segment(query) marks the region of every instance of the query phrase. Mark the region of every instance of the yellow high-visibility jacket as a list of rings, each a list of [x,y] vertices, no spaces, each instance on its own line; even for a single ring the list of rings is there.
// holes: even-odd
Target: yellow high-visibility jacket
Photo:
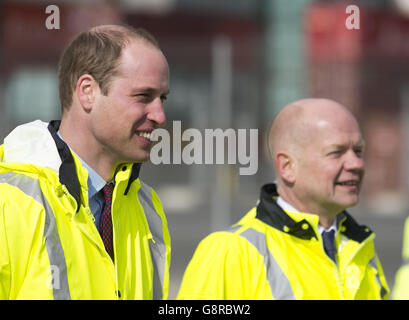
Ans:
[[[398,300],[409,300],[409,218],[407,218],[405,224],[403,238],[403,244],[402,255],[403,261],[401,266],[396,274],[395,282],[392,295],[393,299]]]
[[[167,299],[169,285],[170,239],[166,219],[159,199],[155,192],[138,178],[140,164],[122,164],[115,174],[115,188],[113,192],[112,209],[114,262],[106,251],[88,204],[87,170],[82,166],[81,162],[57,135],[59,121],[53,121],[48,124],[38,120],[18,127],[9,134],[0,148],[0,299]]]
[[[319,217],[313,214],[285,212],[277,205],[275,199],[278,195],[274,183],[263,186],[259,203],[233,227],[229,230],[211,234],[200,243],[185,272],[177,299],[387,299],[389,291],[380,263],[375,252],[373,240],[375,236],[367,227],[358,225],[347,212],[343,212],[337,216],[338,231],[335,239],[338,249],[336,263],[327,256],[324,250],[322,238],[318,230]]]

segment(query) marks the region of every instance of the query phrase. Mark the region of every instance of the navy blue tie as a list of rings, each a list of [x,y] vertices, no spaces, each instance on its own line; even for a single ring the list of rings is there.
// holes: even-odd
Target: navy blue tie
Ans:
[[[336,262],[335,255],[336,257],[336,251],[334,239],[334,235],[335,231],[333,230],[329,230],[331,231],[323,231],[322,234],[323,241],[324,245],[324,249],[327,255],[335,262]]]

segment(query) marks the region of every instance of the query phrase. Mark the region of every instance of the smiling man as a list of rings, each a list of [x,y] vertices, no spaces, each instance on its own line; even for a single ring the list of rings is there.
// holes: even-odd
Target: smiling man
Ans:
[[[170,239],[166,219],[159,199],[154,191],[139,179],[140,164],[148,160],[152,144],[150,133],[165,123],[163,103],[169,92],[169,69],[166,59],[152,35],[143,29],[134,29],[127,26],[107,25],[93,28],[78,35],[64,51],[59,64],[59,91],[62,110],[62,120],[48,123],[37,121],[19,126],[8,135],[0,149],[0,299],[165,299],[168,294],[170,255]]]
[[[331,100],[323,99],[303,99],[284,107],[274,119],[269,135],[269,146],[273,160],[277,182],[263,186],[258,204],[234,226],[226,231],[213,233],[201,242],[186,270],[178,297],[180,299],[387,299],[389,291],[382,269],[374,248],[374,235],[370,229],[357,223],[345,210],[357,204],[364,174],[364,142],[356,119],[345,107]]]

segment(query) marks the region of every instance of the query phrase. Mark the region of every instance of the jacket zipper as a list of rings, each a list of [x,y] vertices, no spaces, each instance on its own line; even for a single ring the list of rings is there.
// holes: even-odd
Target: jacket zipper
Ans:
[[[337,241],[337,240],[339,233],[339,229],[337,232],[335,240],[336,247],[337,249],[336,254],[336,258],[337,262],[334,262],[325,252],[324,246],[323,239],[320,233],[316,229],[316,234],[320,234],[320,243],[323,254],[325,255],[327,259],[331,261],[333,268],[335,271],[336,278],[338,290],[339,292],[340,300],[345,300],[345,298],[343,294],[343,278],[339,267],[338,256],[338,245],[339,241]]]
[[[336,255],[337,263],[335,264],[337,269],[336,272],[337,276],[338,286],[340,297],[341,300],[345,300],[345,298],[343,292],[343,278],[341,270],[338,256],[340,241],[339,237],[340,233],[339,229],[338,228],[335,239],[335,244],[337,249],[336,251]]]
[[[110,261],[113,265],[115,274],[115,296],[117,300],[122,296],[118,287],[117,270],[114,262],[108,254],[105,249],[104,245],[102,243],[102,248],[99,240],[94,238],[97,234],[100,238],[100,235],[97,228],[95,224],[95,218],[92,213],[89,207],[85,209],[86,215],[88,220],[86,224],[92,224],[91,228],[93,228],[93,232],[91,232],[95,234],[91,234],[80,225],[82,224],[77,224],[78,226],[86,236],[90,239],[101,249],[105,252],[103,253],[107,255]],[[69,192],[65,185],[62,185],[62,189],[65,195],[69,197],[71,201],[71,202],[76,203],[75,199],[72,196]]]

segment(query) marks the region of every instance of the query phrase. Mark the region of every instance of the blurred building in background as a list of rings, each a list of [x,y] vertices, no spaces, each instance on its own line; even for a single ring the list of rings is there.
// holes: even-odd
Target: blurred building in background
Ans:
[[[371,226],[377,235],[376,243],[389,283],[393,287],[394,272],[399,268],[403,222],[409,208],[409,146],[407,142],[409,135],[409,18],[406,13],[404,1],[363,0],[359,1],[267,0],[144,0],[79,1],[13,0],[0,3],[0,141],[18,124],[38,119],[49,120],[61,117],[58,96],[57,65],[60,54],[71,38],[80,31],[99,24],[126,23],[136,27],[144,27],[156,36],[168,60],[171,72],[169,98],[166,102],[167,128],[172,133],[172,121],[182,121],[182,131],[189,128],[206,129],[259,129],[259,164],[257,174],[248,176],[239,175],[239,165],[193,165],[177,164],[163,165],[143,164],[141,177],[157,190],[167,214],[173,244],[170,298],[175,298],[183,272],[199,241],[211,231],[225,228],[236,221],[256,203],[260,186],[274,179],[265,139],[266,132],[275,113],[288,103],[301,98],[311,96],[331,98],[349,107],[360,121],[367,144],[367,173],[360,205],[350,211],[362,222]],[[348,30],[345,24],[347,18],[346,7],[352,4],[358,6],[360,13],[360,30]],[[50,4],[58,6],[60,13],[60,29],[47,29],[45,23],[48,16],[44,9]]]

